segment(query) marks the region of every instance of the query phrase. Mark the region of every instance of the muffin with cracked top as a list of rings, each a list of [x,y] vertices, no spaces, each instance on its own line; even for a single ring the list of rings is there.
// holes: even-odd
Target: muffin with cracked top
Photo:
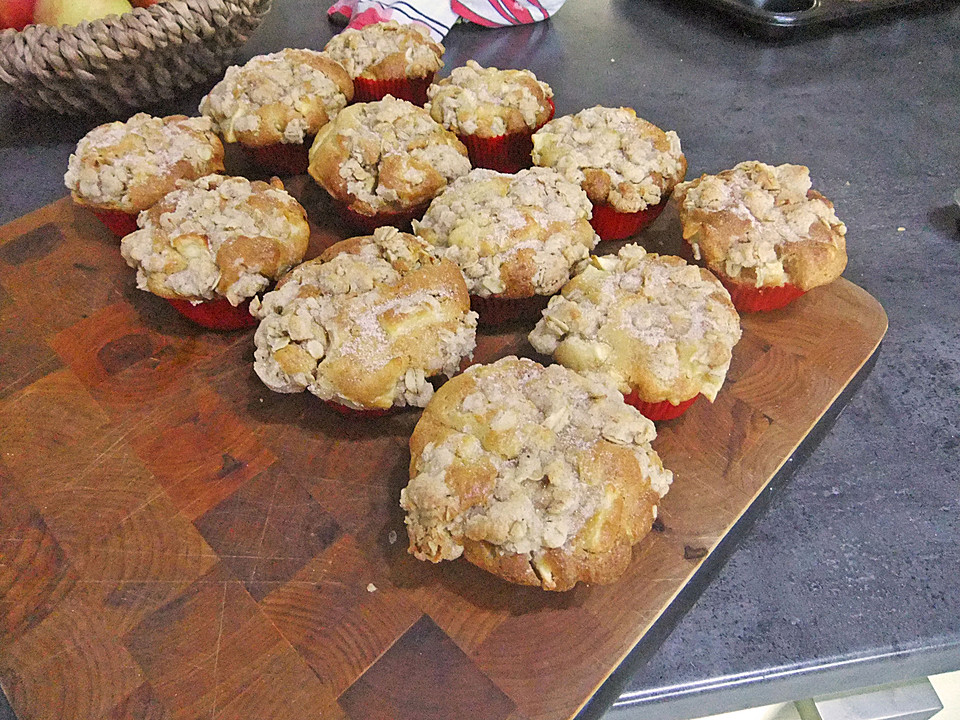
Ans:
[[[847,227],[837,217],[832,203],[812,187],[808,168],[801,165],[784,164],[776,167],[749,160],[715,175],[706,175],[678,186],[676,195],[684,239],[692,256],[718,276],[730,293],[734,303],[741,312],[769,311],[783,307],[813,288],[830,283],[841,275],[847,263],[845,236]]]
[[[177,188],[138,218],[140,229],[121,240],[121,253],[129,265],[137,270],[137,287],[167,299],[181,314],[204,327],[223,330],[239,329],[256,325],[248,309],[250,299],[302,260],[307,248],[310,233],[305,211],[276,178],[270,183],[212,174],[194,181],[179,181]]]
[[[483,324],[492,325],[520,318],[537,317],[550,295],[558,291],[568,279],[576,263],[587,258],[598,239],[589,222],[590,203],[582,189],[549,168],[530,168],[511,175],[484,169],[476,169],[455,181],[433,201],[421,221],[415,223],[415,231],[435,248],[436,253],[457,263],[466,278],[473,304]]]
[[[434,119],[456,134],[467,147],[473,166],[513,173],[531,166],[532,134],[554,116],[553,92],[549,85],[541,81],[529,70],[486,68],[469,59],[465,66],[455,68],[449,76],[430,86],[427,92],[430,101],[425,107]]]
[[[95,127],[79,141],[76,151],[70,157],[64,181],[75,203],[91,210],[118,238],[137,230],[137,217],[140,212],[149,208],[175,187],[180,179],[190,180],[223,171],[224,149],[209,120],[178,115],[159,118],[138,112],[125,122],[112,122]]]
[[[352,238],[333,245],[318,258],[300,265],[279,282],[276,289],[251,305],[261,322],[255,335],[255,370],[263,382],[274,391],[288,393],[308,391],[345,414],[377,415],[396,407],[425,405],[434,392],[430,379],[440,375],[453,376],[463,359],[471,357],[475,342],[476,314],[470,311],[466,286],[455,264],[431,255],[422,240],[391,227],[381,227],[371,236]]]
[[[347,219],[359,228],[368,232],[381,225],[393,225],[405,230],[412,219],[420,217],[431,200],[456,178],[470,171],[466,148],[454,135],[432,119],[425,110],[406,101],[388,96],[380,101],[350,105],[319,132],[310,151],[309,173],[329,194]]]
[[[591,221],[601,240],[619,240],[640,232],[660,214],[673,189],[685,177],[686,163],[676,132],[663,130],[641,118],[630,108],[609,108],[597,106],[575,114],[554,119],[533,135],[533,164],[554,168],[570,180],[582,185],[594,206]]]
[[[426,27],[418,24],[401,24],[393,20],[366,25],[361,28],[348,28],[333,37],[323,50],[343,65],[353,79],[358,103],[380,100],[387,95],[407,100],[422,107],[427,100],[427,89],[439,69],[443,67],[442,56],[445,48],[432,39]]]
[[[200,113],[210,118],[226,142],[239,144],[259,164],[268,171],[281,174],[298,174],[306,172],[309,146],[320,128],[331,120],[352,100],[354,93],[353,84],[345,69],[337,62],[323,53],[305,49],[285,49],[279,52],[252,57],[245,65],[228,67],[223,79],[200,102]]]
[[[638,245],[625,245],[617,255],[593,256],[550,302],[528,339],[536,350],[581,373],[599,373],[611,380],[624,395],[626,401],[654,421],[679,417],[701,394],[712,403],[723,383],[732,358],[732,350],[741,335],[739,317],[724,287],[709,271],[686,263],[682,258],[648,253]]]
[[[645,538],[657,516],[658,503],[668,490],[673,477],[650,445],[656,434],[652,423],[623,401],[616,388],[558,365],[544,367],[530,360],[506,357],[490,365],[475,365],[440,388],[425,410],[411,437],[410,482],[400,494],[412,555],[434,563],[461,557],[507,581],[558,591],[571,590],[578,582],[602,584],[616,581],[629,566],[633,545]]]

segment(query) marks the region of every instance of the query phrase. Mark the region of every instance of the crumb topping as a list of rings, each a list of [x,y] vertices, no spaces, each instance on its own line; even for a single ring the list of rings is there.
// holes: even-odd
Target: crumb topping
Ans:
[[[235,177],[212,175],[191,182],[183,181],[159,203],[138,217],[139,230],[126,236],[121,242],[121,253],[130,266],[137,269],[137,287],[163,297],[182,299],[198,302],[224,296],[235,306],[259,292],[301,260],[307,248],[309,232],[305,211],[276,178],[272,184]]]
[[[705,175],[677,187],[678,206],[685,239],[690,241],[697,259],[703,256],[697,232],[704,225],[724,226],[727,237],[724,246],[707,258],[708,264],[734,279],[748,273],[758,286],[779,286],[793,279],[784,259],[791,254],[791,246],[818,244],[845,251],[845,225],[837,218],[832,203],[813,190],[808,168],[800,165],[784,164],[776,167],[754,161],[748,161],[714,175]]]
[[[319,133],[310,151],[310,173],[333,197],[345,202],[355,211],[365,215],[402,211],[427,202],[452,180],[470,171],[470,164],[465,147],[455,136],[433,120],[424,109],[388,95],[380,101],[351,105]]]
[[[599,240],[589,223],[591,205],[584,191],[555,171],[547,168],[530,168],[513,175],[477,168],[455,181],[431,203],[422,221],[415,223],[415,231],[436,249],[437,254],[455,262],[464,274],[470,293],[479,296],[501,295],[512,297],[553,294],[569,279],[572,267],[587,256]]]
[[[200,102],[200,113],[209,117],[227,142],[238,142],[250,146],[279,144],[302,144],[317,133],[320,127],[335,117],[353,97],[352,81],[342,66],[323,53],[305,49],[285,49],[279,52],[254,57],[243,66],[229,66],[223,79]]]
[[[425,77],[443,67],[441,59],[445,48],[431,39],[427,28],[414,24],[402,24],[392,21],[375,23],[357,29],[349,27],[333,37],[323,50],[344,66],[352,78],[379,79],[391,79],[401,77],[418,78]]]
[[[620,482],[647,486],[661,498],[668,491],[672,476],[649,445],[656,435],[653,423],[622,401],[620,394],[610,386],[557,365],[544,367],[530,360],[506,357],[490,365],[474,366],[443,388],[425,411],[411,441],[411,481],[400,494],[413,553],[420,559],[436,561],[460,557],[466,540],[487,542],[506,552],[535,554],[551,549],[590,544],[585,530],[608,512]],[[627,469],[629,478],[618,476],[621,469]]]
[[[250,309],[261,321],[255,336],[255,372],[273,391],[289,393],[307,390],[322,399],[361,409],[426,405],[434,390],[428,379],[441,374],[451,377],[457,372],[462,358],[471,356],[475,345],[476,313],[469,311],[469,300],[462,278],[453,263],[431,256],[423,240],[389,227],[380,227],[371,236],[350,239],[332,246],[318,259],[299,265],[260,301],[254,300]]]
[[[471,59],[463,66],[454,68],[450,76],[430,86],[427,91],[430,101],[425,106],[433,118],[454,133],[484,137],[495,137],[508,133],[534,130],[547,121],[552,111],[548,100],[553,97],[552,89],[528,70],[498,69],[494,67],[484,68]]]
[[[535,164],[555,168],[571,181],[582,184],[592,202],[608,204],[620,212],[637,212],[658,204],[669,195],[675,185],[682,180],[686,170],[686,163],[677,134],[671,130],[666,132],[638,116],[631,108],[608,108],[597,106],[570,116],[564,116],[551,121],[533,135],[533,160]]]
[[[701,393],[712,402],[723,383],[732,357],[732,349],[741,337],[739,318],[726,290],[712,274],[675,257],[648,253],[638,245],[625,245],[617,255],[594,256],[550,303],[528,338],[536,351],[553,356],[562,364],[580,372],[599,372],[610,378],[625,395],[640,387],[642,400],[680,402]]]
[[[147,209],[171,189],[179,179],[193,179],[223,170],[223,148],[207,118],[190,118],[180,115],[158,118],[139,112],[125,122],[112,122],[94,128],[81,139],[75,152],[70,156],[64,182],[77,203],[132,213]]]

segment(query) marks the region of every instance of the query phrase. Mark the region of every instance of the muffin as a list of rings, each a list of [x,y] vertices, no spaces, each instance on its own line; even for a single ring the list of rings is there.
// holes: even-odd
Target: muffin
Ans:
[[[411,551],[418,559],[436,562],[461,557],[510,582],[559,591],[571,589],[577,582],[608,583],[620,577],[630,563],[632,546],[649,532],[657,514],[659,500],[668,491],[672,476],[649,445],[656,435],[653,424],[623,402],[615,388],[557,365],[546,368],[530,360],[506,357],[490,365],[475,365],[440,388],[425,410],[411,437],[410,484],[400,493]]]
[[[357,102],[375,101],[390,95],[423,106],[427,99],[427,89],[439,69],[443,67],[442,56],[445,48],[430,38],[429,31],[423,26],[390,21],[370,24],[358,29],[348,27],[329,41],[323,50],[345,67],[354,83]]]
[[[376,102],[356,104],[347,108],[319,132],[310,152],[309,174],[328,192],[347,219],[362,230],[370,231],[381,225],[395,225],[406,230],[412,218],[419,218],[431,200],[450,182],[471,170],[466,149],[456,137],[433,120],[425,110],[406,101],[388,96]]]
[[[98,126],[85,135],[70,158],[64,181],[75,202],[88,208],[119,238],[137,229],[137,215],[157,202],[182,179],[190,180],[223,171],[223,146],[213,130],[210,121],[204,118],[190,118],[180,115],[158,118],[140,112],[125,122],[113,122]]]
[[[456,373],[463,358],[471,357],[475,342],[476,314],[470,311],[468,294],[462,276],[454,264],[431,255],[422,240],[391,227],[381,227],[371,236],[348,239],[331,246],[318,258],[300,265],[278,283],[277,288],[252,305],[253,312],[262,320],[255,335],[255,372],[275,392],[290,393],[307,390],[337,409],[370,414],[408,405],[424,407],[433,395],[432,377]]]
[[[735,305],[742,312],[766,311],[782,307],[812,288],[829,283],[841,275],[846,265],[845,226],[837,217],[831,202],[811,188],[809,170],[806,166],[785,164],[776,167],[749,160],[715,175],[706,175],[677,187],[677,201],[684,239],[689,245],[693,257],[715,273],[728,289]]]
[[[257,323],[248,311],[249,300],[302,260],[307,248],[310,233],[305,211],[276,178],[270,183],[217,175],[210,175],[194,181],[180,181],[176,189],[139,217],[140,230],[126,236],[121,243],[121,253],[129,265],[137,270],[137,287],[166,299],[184,316],[205,327],[224,330],[251,327]]]
[[[686,163],[677,134],[671,130],[666,132],[638,116],[632,108],[608,108],[597,106],[572,115],[554,119],[533,135],[533,162],[537,165],[555,168],[568,179],[582,185],[594,206],[591,221],[601,240],[619,240],[640,232],[659,215],[676,184],[685,178]]]
[[[200,102],[200,112],[211,119],[227,143],[238,143],[254,160],[268,171],[283,174],[299,174],[306,171],[310,144],[320,128],[332,120],[353,98],[353,84],[347,72],[339,63],[322,53],[305,49],[285,49],[279,52],[254,57],[244,65],[229,67],[223,79]]]
[[[547,84],[539,81],[529,70],[500,70],[494,67],[484,68],[470,59],[465,66],[455,68],[450,76],[430,86],[427,92],[430,102],[425,106],[435,120],[456,134],[466,146],[473,166],[513,173],[531,166],[532,134],[554,116],[553,91]]]
[[[513,175],[478,168],[455,181],[433,201],[421,221],[415,224],[415,232],[435,248],[436,253],[455,262],[463,272],[473,303],[483,324],[492,325],[519,318],[538,317],[549,296],[557,292],[569,278],[574,264],[588,257],[598,238],[589,224],[590,202],[582,189],[552,169],[532,168]]]
[[[564,287],[560,295],[554,296],[528,339],[536,350],[581,373],[598,373],[609,379],[624,395],[626,401],[654,421],[679,417],[701,394],[712,402],[721,388],[731,361],[732,349],[741,337],[740,319],[724,287],[709,271],[686,263],[682,258],[648,253],[638,245],[625,245],[617,255],[595,256]]]

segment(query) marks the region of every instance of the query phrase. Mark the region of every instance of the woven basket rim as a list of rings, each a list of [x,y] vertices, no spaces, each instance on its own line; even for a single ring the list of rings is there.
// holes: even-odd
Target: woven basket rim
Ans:
[[[34,23],[19,31],[8,29],[0,32],[0,90],[7,87],[22,104],[62,113],[119,112],[168,98],[204,77],[219,73],[270,9],[272,0],[171,0],[76,25],[56,26]]]

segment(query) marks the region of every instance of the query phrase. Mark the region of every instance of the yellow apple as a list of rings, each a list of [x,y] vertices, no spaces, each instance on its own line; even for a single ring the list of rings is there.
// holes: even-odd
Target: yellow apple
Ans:
[[[132,10],[132,6],[128,0],[37,0],[34,12],[34,22],[57,26],[64,25],[76,25],[85,20],[95,20],[103,18],[109,15],[119,15]]]

